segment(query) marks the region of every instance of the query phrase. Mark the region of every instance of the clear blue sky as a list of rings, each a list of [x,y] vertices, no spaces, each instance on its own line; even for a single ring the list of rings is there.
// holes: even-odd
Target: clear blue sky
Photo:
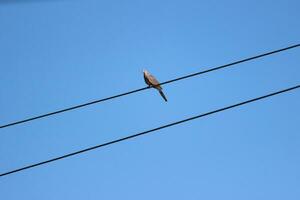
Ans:
[[[0,85],[0,125],[13,121],[116,94],[145,86],[141,69],[146,68],[161,81],[167,80],[294,44],[300,41],[299,11],[300,3],[296,0],[229,1],[161,0],[142,1],[52,0],[21,2],[16,0],[11,3],[0,1]],[[300,90],[288,93],[187,123],[159,131],[152,134],[11,175],[0,178],[0,199],[6,200],[99,199],[151,199],[262,200],[300,199],[300,100]],[[163,86],[169,102],[165,103],[156,91],[148,90],[100,104],[40,120],[0,130],[0,173],[142,131],[298,84],[300,80],[300,48],[289,51],[224,70]]]

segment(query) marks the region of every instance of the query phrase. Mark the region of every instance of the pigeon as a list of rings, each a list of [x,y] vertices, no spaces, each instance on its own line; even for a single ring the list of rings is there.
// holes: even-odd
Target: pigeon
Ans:
[[[154,76],[150,74],[147,70],[143,70],[144,79],[146,84],[150,87],[152,87],[158,90],[160,94],[167,103],[167,99],[166,97],[162,91],[162,86],[161,88],[160,84]]]

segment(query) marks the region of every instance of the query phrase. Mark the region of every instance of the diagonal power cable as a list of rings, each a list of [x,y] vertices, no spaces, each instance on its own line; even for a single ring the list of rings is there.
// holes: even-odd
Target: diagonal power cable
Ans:
[[[283,93],[289,92],[293,90],[298,89],[300,88],[300,83],[299,85],[281,90],[248,100],[228,106],[202,114],[201,114],[188,118],[168,124],[155,128],[142,132],[137,133],[129,136],[118,139],[91,147],[61,156],[44,161],[34,164],[28,165],[24,167],[13,170],[0,174],[0,177],[8,175],[32,168],[42,165],[43,165],[56,161],[87,152],[93,150],[107,146],[127,140],[131,139],[147,134],[163,129],[180,124],[193,120],[200,118],[220,112],[227,110],[247,104],[253,102],[264,99]]]
[[[142,87],[144,88],[137,89],[123,93],[108,97],[101,99],[96,100],[86,103],[74,106],[48,113],[36,116],[21,120],[13,122],[3,125],[0,126],[0,128],[4,128],[20,124],[39,119],[54,115],[65,112],[69,111],[88,106],[94,104],[106,101],[124,96],[138,92],[151,88],[149,87]],[[297,45],[288,46],[288,47],[272,51],[254,56],[227,64],[212,68],[202,71],[188,75],[177,78],[163,82],[160,85],[168,84],[174,82],[189,78],[203,74],[215,71],[226,68],[249,61],[253,60],[267,56],[277,53],[289,50],[300,46],[300,44],[295,44]]]

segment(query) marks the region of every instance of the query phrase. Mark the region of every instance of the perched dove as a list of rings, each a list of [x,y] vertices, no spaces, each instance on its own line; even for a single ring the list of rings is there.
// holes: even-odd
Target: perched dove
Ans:
[[[162,86],[161,88],[160,84],[154,76],[150,74],[147,70],[143,70],[144,78],[145,81],[147,85],[154,88],[158,90],[160,94],[167,103],[167,99],[166,97],[162,91]]]

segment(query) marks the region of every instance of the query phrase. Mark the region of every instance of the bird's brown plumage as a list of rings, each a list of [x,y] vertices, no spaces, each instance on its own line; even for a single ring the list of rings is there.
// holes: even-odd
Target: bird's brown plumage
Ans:
[[[166,102],[167,100],[167,99],[163,92],[162,91],[162,86],[161,88],[160,84],[157,79],[146,70],[145,69],[143,73],[144,75],[144,79],[147,85],[154,88],[158,90],[160,94],[163,98]]]

